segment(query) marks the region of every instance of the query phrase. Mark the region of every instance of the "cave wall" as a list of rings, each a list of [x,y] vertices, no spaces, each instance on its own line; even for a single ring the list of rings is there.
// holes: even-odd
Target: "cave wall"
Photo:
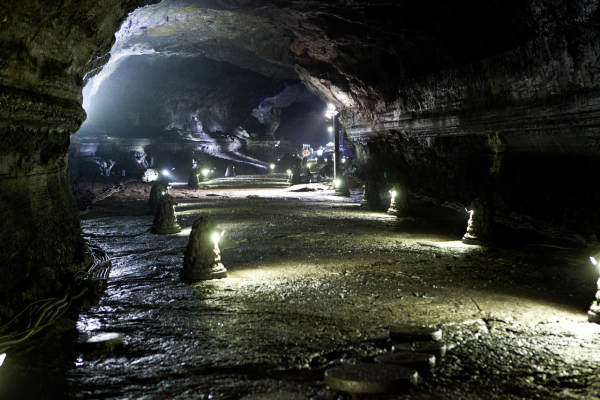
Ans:
[[[86,74],[106,61],[106,55],[114,39],[113,35],[122,20],[140,2],[109,0],[72,2],[67,3],[26,1],[4,2],[0,5],[0,142],[0,252],[0,294],[3,304],[9,304],[40,296],[59,285],[58,278],[62,273],[79,268],[85,259],[85,246],[80,234],[79,216],[69,189],[67,175],[67,154],[71,134],[75,133],[85,118],[85,113],[81,107],[83,79]],[[2,295],[11,290],[16,296],[8,300]]]
[[[489,14],[500,4],[493,2],[464,10],[464,17],[483,18],[491,24],[484,26],[464,21],[475,38],[469,38],[448,30],[448,39],[454,42],[439,51],[435,63],[430,60],[431,48],[424,49],[421,57],[412,57],[416,50],[404,49],[408,65],[403,65],[401,54],[384,67],[373,61],[371,75],[350,68],[339,51],[343,46],[334,46],[323,60],[338,70],[335,78],[319,72],[310,62],[296,67],[307,86],[340,109],[340,120],[347,130],[348,137],[357,145],[362,174],[382,177],[384,172],[394,180],[404,181],[413,191],[424,190],[433,196],[469,203],[475,197],[484,196],[491,200],[499,215],[519,221],[535,221],[575,230],[589,237],[599,231],[599,177],[598,126],[600,44],[598,37],[600,17],[596,2],[531,1],[518,4],[507,2],[504,10],[495,15]],[[317,52],[313,40],[299,52],[306,55]],[[438,32],[434,26],[431,37],[444,32],[444,27]],[[416,40],[424,44],[428,40],[423,37]],[[323,25],[328,35],[331,28]]]

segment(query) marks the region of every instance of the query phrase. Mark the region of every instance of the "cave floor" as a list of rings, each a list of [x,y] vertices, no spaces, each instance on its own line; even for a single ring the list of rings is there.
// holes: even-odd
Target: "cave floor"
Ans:
[[[289,188],[233,188],[198,190],[173,189],[182,233],[173,235],[154,235],[147,232],[153,217],[144,215],[149,185],[133,184],[126,190],[101,202],[81,220],[85,236],[105,248],[114,263],[105,295],[87,300],[56,325],[27,344],[9,353],[0,375],[0,398],[155,399],[346,399],[349,395],[328,390],[322,378],[326,368],[343,363],[372,362],[374,356],[391,350],[386,327],[398,321],[440,327],[449,350],[432,375],[422,377],[419,387],[405,393],[360,397],[384,399],[437,399],[598,398],[600,394],[600,325],[588,323],[586,312],[594,295],[598,271],[588,262],[586,250],[537,245],[516,245],[491,248],[464,245],[459,241],[465,230],[468,214],[415,200],[410,218],[398,218],[359,207],[360,189],[354,189],[350,198],[333,197],[330,188],[321,184],[299,185]],[[195,283],[182,282],[178,276],[191,225],[199,215],[211,215],[226,232],[220,252],[229,274],[225,279]],[[124,336],[123,346],[102,355],[81,354],[73,341],[97,332],[117,332]]]

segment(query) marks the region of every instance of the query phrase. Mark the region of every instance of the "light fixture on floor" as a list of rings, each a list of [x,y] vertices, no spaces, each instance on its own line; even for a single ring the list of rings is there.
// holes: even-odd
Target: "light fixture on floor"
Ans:
[[[466,210],[470,216],[468,222],[467,231],[463,237],[462,242],[469,245],[491,246],[493,238],[492,230],[493,228],[493,215],[491,211],[491,208],[487,202],[480,198],[475,198]]]
[[[165,194],[160,198],[156,207],[155,214],[152,227],[151,232],[155,234],[172,234],[181,232],[181,228],[178,223],[175,211],[175,207],[177,204],[174,198],[169,194]]]
[[[404,217],[408,216],[409,201],[406,189],[402,187],[399,183],[396,183],[390,191],[391,199],[389,207],[386,213],[400,217]]]
[[[189,238],[184,257],[183,266],[180,272],[180,277],[186,280],[197,281],[223,278],[227,276],[227,271],[221,262],[220,249],[218,243],[224,232],[216,228],[216,222],[209,217],[200,217],[194,223]]]
[[[592,304],[588,312],[588,321],[591,322],[600,324],[600,276],[597,281],[597,291],[595,297],[595,299]],[[598,266],[597,258],[600,254],[594,256],[590,256],[590,261],[594,266]]]

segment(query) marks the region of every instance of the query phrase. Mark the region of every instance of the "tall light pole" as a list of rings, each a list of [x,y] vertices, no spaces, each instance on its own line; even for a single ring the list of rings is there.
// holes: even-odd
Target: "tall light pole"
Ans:
[[[334,177],[335,195],[342,196],[349,196],[349,191],[347,187],[346,183],[341,173],[340,172],[338,177],[340,155],[339,146],[340,148],[339,126],[339,122],[337,116],[339,112],[335,108],[334,104],[328,104],[328,110],[326,115],[332,119],[332,124],[334,136]]]

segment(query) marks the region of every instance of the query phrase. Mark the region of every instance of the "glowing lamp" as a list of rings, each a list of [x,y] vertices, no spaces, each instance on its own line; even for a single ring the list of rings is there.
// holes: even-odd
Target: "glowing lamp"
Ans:
[[[334,104],[330,103],[328,105],[328,110],[332,111],[336,111],[334,110],[336,109]]]
[[[394,190],[393,190],[391,191],[390,192],[392,197],[395,198],[397,196],[398,192]]]
[[[339,186],[341,182],[339,179],[335,179],[334,181],[334,185],[335,187],[339,187]]]
[[[218,232],[214,232],[212,235],[213,242],[216,244],[218,244],[219,240],[220,240],[221,234]]]
[[[204,177],[208,176],[209,172],[210,174],[210,170],[208,169],[204,169],[200,172],[202,172],[203,176],[206,176]]]
[[[286,171],[288,175],[291,175],[292,173],[293,172],[289,169]]]
[[[341,162],[344,163],[346,162],[346,158],[342,158]]]
[[[163,169],[165,170],[162,170],[162,174],[165,176],[169,176],[170,174],[170,173],[167,169]]]
[[[0,365],[1,367],[6,357],[6,354],[4,353],[2,354],[0,354]]]
[[[328,130],[330,133],[333,132],[333,127],[328,127]]]
[[[274,170],[275,166],[275,164],[270,164],[270,169],[273,170]]]
[[[319,150],[318,149],[317,154],[319,157],[323,155],[323,150]]]

